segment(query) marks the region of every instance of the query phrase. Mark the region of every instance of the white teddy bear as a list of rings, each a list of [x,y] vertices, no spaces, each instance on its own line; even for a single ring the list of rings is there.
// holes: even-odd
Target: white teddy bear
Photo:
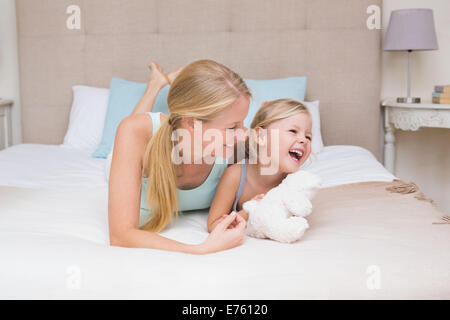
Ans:
[[[320,185],[320,178],[316,175],[306,171],[301,170],[288,175],[279,186],[270,190],[261,200],[254,200],[248,201],[243,204],[243,208],[249,215],[246,234],[256,238],[269,238],[280,242],[291,243],[300,239],[309,226],[305,217],[309,215],[312,211],[312,205],[311,201]]]

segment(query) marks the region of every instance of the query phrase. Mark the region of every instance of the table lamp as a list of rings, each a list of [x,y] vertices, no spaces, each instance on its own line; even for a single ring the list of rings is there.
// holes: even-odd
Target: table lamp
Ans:
[[[411,51],[438,50],[438,45],[435,28],[433,13],[432,9],[402,9],[392,11],[384,42],[384,51],[408,51],[408,72],[407,97],[403,97],[397,98],[397,102],[402,103],[420,103],[422,99],[415,97],[411,97]]]

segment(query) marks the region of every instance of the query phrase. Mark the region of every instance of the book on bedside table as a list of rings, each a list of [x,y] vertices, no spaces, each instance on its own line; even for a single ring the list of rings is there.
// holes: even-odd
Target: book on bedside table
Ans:
[[[450,104],[450,85],[437,85],[439,86],[435,86],[434,91],[432,94],[432,102],[436,104]]]
[[[435,85],[434,91],[437,93],[449,93],[450,95],[450,85],[437,85],[436,87]]]

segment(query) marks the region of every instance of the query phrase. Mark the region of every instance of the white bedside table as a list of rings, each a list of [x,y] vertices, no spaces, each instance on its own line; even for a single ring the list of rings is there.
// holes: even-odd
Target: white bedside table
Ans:
[[[0,149],[5,148],[5,149],[9,147],[12,143],[11,118],[11,113],[10,109],[12,108],[13,102],[12,100],[2,100],[0,97],[0,126],[3,127],[3,132],[0,131]]]
[[[387,99],[382,102],[382,106],[384,110],[385,143],[384,144],[384,164],[387,170],[394,174],[395,154],[395,130],[398,129],[406,131],[416,131],[421,127],[444,128],[450,128],[450,105],[444,104],[434,104],[430,102],[423,102],[419,104],[398,103],[393,99]]]

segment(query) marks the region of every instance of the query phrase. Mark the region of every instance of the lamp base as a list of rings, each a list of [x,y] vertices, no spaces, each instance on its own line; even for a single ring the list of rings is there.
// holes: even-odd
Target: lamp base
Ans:
[[[421,103],[421,98],[419,97],[398,97],[397,99],[397,103],[413,103],[413,104],[417,103]]]

